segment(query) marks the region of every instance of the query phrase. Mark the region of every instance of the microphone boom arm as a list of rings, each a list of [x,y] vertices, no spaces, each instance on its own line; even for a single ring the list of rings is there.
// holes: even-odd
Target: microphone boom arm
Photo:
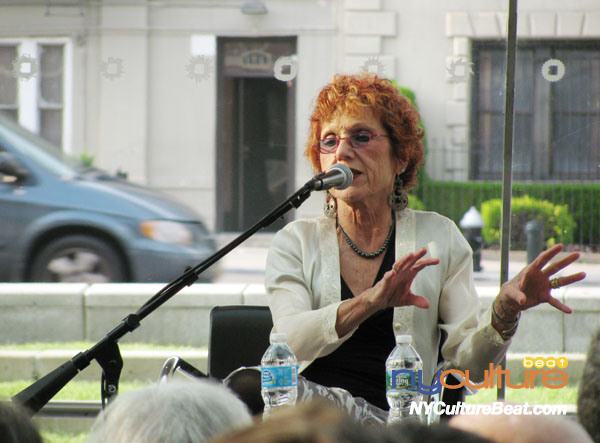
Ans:
[[[166,285],[150,299],[134,314],[130,314],[116,327],[90,349],[79,353],[69,360],[12,397],[12,401],[23,405],[33,414],[37,413],[45,405],[73,378],[90,364],[92,360],[96,360],[101,366],[105,356],[109,354],[114,356],[118,340],[126,334],[134,330],[140,325],[140,321],[175,295],[186,286],[190,286],[197,280],[199,275],[232,250],[259,230],[268,226],[293,208],[297,208],[310,196],[312,189],[307,183],[272,211],[243,233],[195,267],[186,269],[182,275]],[[112,379],[109,386],[118,387],[118,373],[113,370]],[[116,395],[116,391],[110,394]],[[111,363],[115,360],[113,356]],[[104,390],[104,379],[102,387]]]

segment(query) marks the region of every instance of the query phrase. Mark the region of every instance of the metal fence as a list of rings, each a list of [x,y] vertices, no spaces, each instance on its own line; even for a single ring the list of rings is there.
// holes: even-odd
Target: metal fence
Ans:
[[[514,180],[512,184],[512,194],[513,202],[525,196],[541,201],[538,205],[527,210],[517,208],[511,215],[511,233],[512,249],[522,249],[522,241],[517,237],[522,236],[525,222],[529,219],[535,218],[546,226],[546,242],[551,237],[558,241],[563,241],[569,249],[596,252],[600,251],[600,183],[587,180],[551,181],[536,181]],[[435,211],[452,219],[458,224],[466,212],[473,205],[480,213],[485,202],[502,198],[502,184],[500,180],[455,180],[441,181],[432,176],[422,176],[419,184],[411,193],[420,200],[423,209]],[[486,223],[499,223],[498,219],[487,217]],[[564,220],[570,216],[573,223]],[[493,246],[488,239],[487,246]],[[498,224],[492,229],[500,229]],[[459,157],[464,158],[462,154],[456,153]],[[430,151],[427,155],[436,155]],[[542,204],[546,212],[541,211]],[[451,155],[446,152],[445,157]]]

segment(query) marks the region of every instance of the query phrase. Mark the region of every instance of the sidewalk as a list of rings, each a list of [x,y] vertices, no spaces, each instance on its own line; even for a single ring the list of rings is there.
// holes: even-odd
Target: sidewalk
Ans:
[[[217,278],[216,283],[263,283],[269,244],[273,234],[262,233],[254,236],[232,251],[220,261],[221,274]],[[482,253],[481,263],[482,271],[473,273],[476,286],[483,286],[488,287],[499,286],[500,280],[501,255],[499,250],[485,249]],[[584,271],[587,275],[586,279],[576,285],[595,286],[600,288],[600,253],[582,253],[581,258],[565,270],[556,275],[559,276]],[[525,251],[512,251],[509,255],[509,278],[515,276],[526,264],[527,259]],[[219,242],[219,246],[223,246],[235,237],[223,236]],[[558,257],[565,256],[562,252]]]
[[[578,286],[591,286],[600,287],[600,253],[582,253],[580,259],[554,276],[561,276],[579,272],[586,272],[586,278],[582,281],[574,284]],[[500,277],[501,259],[499,250],[488,250],[482,250],[481,266],[483,270],[474,273],[474,278],[476,286],[498,286],[500,283]],[[527,258],[525,251],[512,251],[509,255],[509,279],[515,276],[520,270],[526,266]],[[567,254],[560,253],[557,258],[559,258]]]

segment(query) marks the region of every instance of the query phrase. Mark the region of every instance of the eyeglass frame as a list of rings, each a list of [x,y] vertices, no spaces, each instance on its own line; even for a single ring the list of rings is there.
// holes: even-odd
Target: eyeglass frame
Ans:
[[[352,148],[353,149],[363,149],[368,148],[371,144],[373,139],[380,136],[385,137],[389,137],[389,135],[383,134],[372,134],[368,132],[360,132],[344,137],[335,137],[336,144],[335,148],[330,151],[324,151],[321,146],[321,142],[325,140],[330,140],[335,138],[327,138],[319,140],[317,144],[311,146],[318,149],[320,153],[325,154],[332,154],[336,152],[342,140],[347,140]],[[352,137],[357,135],[369,135],[369,143],[365,146],[359,147],[355,147],[350,139]]]

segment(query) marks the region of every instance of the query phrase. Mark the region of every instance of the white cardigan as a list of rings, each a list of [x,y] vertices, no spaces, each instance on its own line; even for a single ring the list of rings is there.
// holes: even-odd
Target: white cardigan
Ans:
[[[472,250],[454,222],[436,213],[406,209],[396,214],[395,260],[426,246],[429,256],[440,259],[440,264],[424,268],[413,281],[412,290],[415,294],[426,297],[431,305],[427,310],[411,306],[394,308],[393,333],[413,335],[413,345],[423,360],[424,384],[430,384],[436,369],[442,330],[446,331],[447,337],[442,347],[442,355],[451,366],[460,370],[470,370],[470,379],[475,382],[483,380],[485,370],[489,369],[489,363],[498,364],[507,351],[510,341],[504,341],[491,324],[491,310],[481,314],[481,306],[474,286],[472,272]],[[301,371],[317,358],[330,354],[352,335],[356,329],[340,338],[335,329],[337,310],[341,302],[340,264],[335,220],[324,217],[315,219],[293,221],[278,232],[273,239],[267,261],[265,284],[274,323],[274,331],[287,333],[288,342],[298,359]]]

